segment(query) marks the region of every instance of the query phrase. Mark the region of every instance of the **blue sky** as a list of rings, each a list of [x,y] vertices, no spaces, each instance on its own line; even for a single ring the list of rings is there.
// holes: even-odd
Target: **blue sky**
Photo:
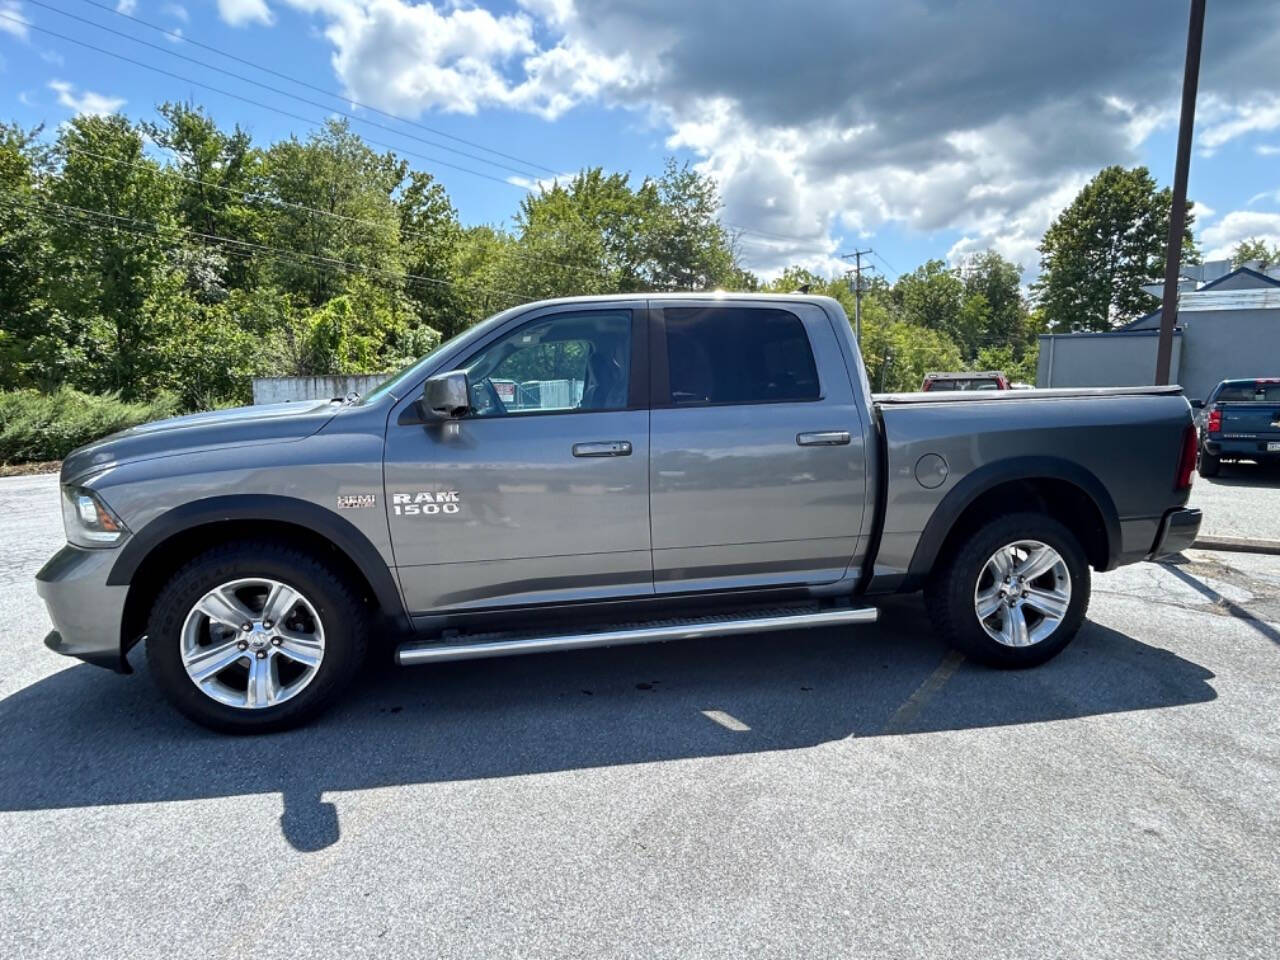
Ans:
[[[1042,229],[1102,165],[1145,163],[1162,183],[1171,180],[1186,12],[1182,3],[1157,3],[906,0],[888,7],[855,0],[794,0],[789,4],[710,0],[531,0],[479,4],[450,0],[0,0],[0,94],[6,120],[52,128],[79,110],[119,110],[143,120],[165,99],[194,99],[226,126],[238,123],[263,143],[307,129],[327,113],[302,97],[394,129],[354,125],[441,178],[466,223],[505,222],[522,196],[521,183],[595,164],[641,176],[658,172],[669,154],[698,165],[717,179],[746,264],[767,275],[794,261],[830,273],[853,246],[875,248],[874,265],[890,278],[932,256],[952,259],[991,245],[1033,271]],[[1223,253],[1244,236],[1263,236],[1280,245],[1280,3],[1240,1],[1210,6],[1190,196],[1202,205],[1196,231],[1207,254]],[[147,27],[160,27],[347,98],[328,97]],[[352,99],[491,149],[477,149],[350,104]],[[170,56],[172,51],[287,91],[282,95]],[[185,81],[83,47],[74,38],[178,75]],[[273,110],[204,89],[197,80],[264,104]],[[468,158],[415,136],[474,155]],[[442,165],[442,160],[497,180]]]

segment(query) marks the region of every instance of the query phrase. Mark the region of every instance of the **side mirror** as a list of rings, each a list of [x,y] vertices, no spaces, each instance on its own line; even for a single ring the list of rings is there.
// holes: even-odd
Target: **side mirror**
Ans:
[[[425,383],[422,397],[419,402],[424,416],[433,419],[455,419],[465,416],[470,409],[470,391],[466,371],[456,370],[430,377]]]
[[[1191,399],[1190,404],[1193,409],[1202,409],[1205,405],[1205,401],[1202,399]]]

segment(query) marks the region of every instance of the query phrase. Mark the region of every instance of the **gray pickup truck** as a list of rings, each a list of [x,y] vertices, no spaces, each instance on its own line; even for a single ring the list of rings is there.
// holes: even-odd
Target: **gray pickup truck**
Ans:
[[[36,576],[55,628],[45,643],[57,652],[128,673],[128,650],[144,637],[151,675],[178,709],[201,724],[233,733],[279,729],[308,719],[334,700],[359,668],[371,636],[390,641],[401,664],[875,621],[876,596],[922,589],[939,632],[973,659],[1004,668],[1037,665],[1059,652],[1080,628],[1089,599],[1090,573],[1186,548],[1199,530],[1200,512],[1186,509],[1197,447],[1190,406],[1177,388],[957,392],[872,397],[847,318],[836,301],[818,296],[721,295],[599,296],[528,304],[490,317],[361,398],[264,406],[182,417],[140,426],[81,449],[66,458],[60,476],[67,544]]]

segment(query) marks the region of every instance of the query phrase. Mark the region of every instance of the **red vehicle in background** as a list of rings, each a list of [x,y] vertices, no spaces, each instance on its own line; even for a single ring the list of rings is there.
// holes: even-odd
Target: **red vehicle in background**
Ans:
[[[1011,388],[1007,378],[1001,371],[971,371],[967,372],[943,373],[927,373],[922,384],[921,391],[968,391],[1007,390]]]

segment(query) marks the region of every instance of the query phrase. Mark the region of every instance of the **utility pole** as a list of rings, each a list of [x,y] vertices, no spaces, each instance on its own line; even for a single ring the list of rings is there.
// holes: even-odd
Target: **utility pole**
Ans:
[[[1167,251],[1155,380],[1156,384],[1168,384],[1170,379],[1173,332],[1177,317],[1179,275],[1185,219],[1186,196],[1205,12],[1205,0],[1191,0],[1180,120]]]
[[[855,295],[855,340],[860,346],[861,340],[861,305],[862,285],[861,278],[863,269],[861,265],[861,257],[872,254],[874,250],[869,249],[865,250],[856,250],[851,253],[841,255],[841,259],[853,259],[855,264],[853,272],[855,280],[853,288]],[[870,265],[866,270],[875,270]]]

